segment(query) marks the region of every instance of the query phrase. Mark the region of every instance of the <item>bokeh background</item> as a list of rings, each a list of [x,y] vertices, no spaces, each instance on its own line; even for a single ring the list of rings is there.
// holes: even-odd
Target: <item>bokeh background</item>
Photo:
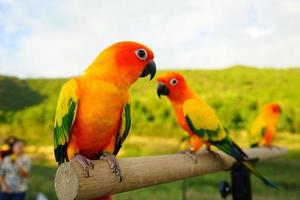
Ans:
[[[131,40],[143,42],[153,49],[159,73],[168,70],[182,71],[192,88],[215,109],[217,114],[239,144],[245,147],[249,146],[247,133],[252,122],[264,104],[277,101],[282,107],[283,112],[278,127],[278,135],[275,144],[289,148],[289,153],[286,157],[259,164],[257,168],[281,187],[277,192],[266,187],[253,177],[253,187],[254,199],[300,199],[300,70],[299,66],[300,62],[300,2],[295,0],[233,1],[169,1],[139,1],[135,0],[105,1],[34,1],[0,0],[0,139],[13,135],[25,139],[28,143],[26,151],[33,159],[33,166],[29,192],[27,199],[34,199],[38,192],[43,192],[50,199],[56,199],[53,182],[56,166],[53,156],[52,137],[54,116],[60,87],[70,77],[79,75],[104,47],[114,42],[122,40]],[[156,83],[141,79],[131,88],[132,119],[132,129],[119,157],[153,155],[179,152],[186,145],[180,143],[180,139],[185,135],[176,123],[170,104],[165,98],[158,99],[156,95]],[[188,179],[187,199],[221,199],[217,190],[218,182],[230,179],[228,171],[220,173]],[[152,187],[116,195],[116,199],[181,199],[181,181]]]

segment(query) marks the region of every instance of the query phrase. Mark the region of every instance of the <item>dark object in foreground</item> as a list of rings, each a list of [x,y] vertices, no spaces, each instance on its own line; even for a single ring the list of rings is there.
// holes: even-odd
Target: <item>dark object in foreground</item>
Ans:
[[[231,171],[231,185],[226,181],[222,181],[219,185],[218,189],[221,196],[224,200],[230,194],[232,194],[232,199],[235,200],[252,200],[251,178],[251,175],[249,171],[249,170],[239,163],[236,163],[232,166]],[[259,158],[254,158],[248,161],[250,162],[250,163],[254,165],[258,162]]]
[[[251,182],[250,175],[249,171],[239,164],[232,166],[231,175],[231,184],[232,182],[231,191],[233,199],[234,200],[252,200]]]
[[[226,198],[231,192],[231,190],[230,183],[226,181],[223,181],[219,183],[218,189],[220,194],[223,199],[227,199]]]

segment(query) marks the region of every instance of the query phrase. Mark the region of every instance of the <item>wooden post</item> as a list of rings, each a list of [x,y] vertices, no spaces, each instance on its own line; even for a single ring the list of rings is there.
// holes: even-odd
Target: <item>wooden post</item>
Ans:
[[[233,166],[231,170],[231,187],[232,199],[235,200],[252,200],[251,182],[250,175],[249,171],[244,168],[241,164],[237,164]]]
[[[90,177],[86,178],[82,168],[77,162],[68,162],[63,164],[58,168],[55,179],[55,188],[59,200],[88,199],[119,193],[145,187],[174,181],[182,179],[211,173],[219,171],[227,170],[234,164],[234,159],[220,152],[220,158],[208,153],[201,153],[196,155],[198,162],[195,164],[191,158],[182,154],[177,154],[156,156],[125,158],[118,159],[123,175],[123,181],[119,184],[119,179],[114,175],[106,162],[101,160],[94,161],[95,166],[94,170],[90,170]],[[250,158],[256,158],[260,161],[266,160],[282,156],[286,154],[287,150],[283,148],[255,148],[253,149],[246,149],[245,151]]]

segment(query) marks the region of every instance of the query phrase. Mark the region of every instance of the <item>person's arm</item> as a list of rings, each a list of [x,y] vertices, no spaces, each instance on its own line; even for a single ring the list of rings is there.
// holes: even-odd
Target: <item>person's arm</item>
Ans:
[[[23,166],[19,166],[17,167],[19,171],[21,177],[28,177],[29,175],[29,171],[26,171],[28,170],[23,167]]]
[[[0,184],[2,191],[6,193],[10,192],[10,191],[8,187],[5,182],[3,176],[4,178],[4,172],[1,166],[0,169]]]
[[[0,183],[2,191],[6,193],[10,192],[10,191],[7,185],[6,185],[2,176],[0,176]]]
[[[27,177],[29,176],[29,172],[31,167],[31,162],[29,158],[28,158],[21,164],[20,162],[17,166],[17,170],[18,168],[21,177]]]

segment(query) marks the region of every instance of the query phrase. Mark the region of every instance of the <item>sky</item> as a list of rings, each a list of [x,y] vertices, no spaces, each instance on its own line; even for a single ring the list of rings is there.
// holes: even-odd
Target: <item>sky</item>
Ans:
[[[260,67],[274,67],[279,68],[300,66],[300,0],[184,0],[143,0],[85,0],[0,0],[0,74],[12,75],[22,77],[62,77],[79,75],[105,47],[115,42],[125,40],[132,40],[146,44],[154,51],[156,64],[159,69],[203,69],[222,68],[237,64],[253,65]]]

